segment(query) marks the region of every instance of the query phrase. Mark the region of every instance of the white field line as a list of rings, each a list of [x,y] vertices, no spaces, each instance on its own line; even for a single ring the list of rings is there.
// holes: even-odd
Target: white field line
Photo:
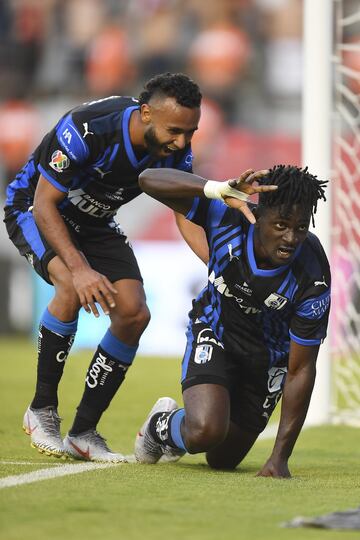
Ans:
[[[0,489],[10,487],[26,484],[68,475],[77,474],[97,469],[103,469],[116,465],[113,463],[82,463],[80,464],[70,464],[59,467],[55,467],[38,470],[30,473],[5,477],[0,480]]]
[[[54,462],[51,468],[40,469],[32,472],[18,475],[8,476],[0,479],[0,489],[31,483],[37,482],[54,478],[86,472],[98,469],[103,469],[115,466],[115,463],[90,463],[62,464]],[[271,425],[266,428],[264,432],[260,434],[259,439],[266,439],[273,438],[276,434],[278,426],[276,425]],[[0,465],[4,465],[8,464],[15,465],[42,465],[42,463],[7,461],[0,461]],[[135,457],[131,455],[124,456],[128,462],[131,463],[135,462]],[[50,465],[47,461],[44,465]]]
[[[3,465],[33,465],[31,466],[38,465],[42,466],[45,465],[51,465],[60,466],[64,464],[63,462],[55,462],[57,461],[51,462],[43,462],[19,461],[14,461],[0,460],[0,466]]]

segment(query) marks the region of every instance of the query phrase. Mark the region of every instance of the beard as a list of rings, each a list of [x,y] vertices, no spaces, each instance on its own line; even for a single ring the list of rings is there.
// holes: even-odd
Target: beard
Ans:
[[[149,127],[147,131],[145,132],[144,137],[144,138],[149,154],[153,156],[158,156],[161,151],[163,146],[156,136],[155,131],[153,127]]]
[[[157,137],[155,131],[153,127],[149,127],[145,133],[144,138],[147,150],[152,157],[163,157],[172,153],[167,147],[167,143],[162,143]]]

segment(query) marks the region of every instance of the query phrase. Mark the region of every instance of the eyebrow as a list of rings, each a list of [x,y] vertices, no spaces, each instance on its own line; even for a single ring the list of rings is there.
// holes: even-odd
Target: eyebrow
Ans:
[[[168,126],[167,129],[173,131],[188,133],[186,132],[192,132],[198,130],[198,126],[192,128],[187,130],[180,128],[177,126]]]

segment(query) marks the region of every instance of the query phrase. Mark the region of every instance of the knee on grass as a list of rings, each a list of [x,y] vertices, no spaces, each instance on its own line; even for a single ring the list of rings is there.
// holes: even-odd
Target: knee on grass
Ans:
[[[187,451],[191,454],[206,452],[210,450],[223,442],[227,434],[227,429],[222,426],[218,427],[210,424],[198,424],[192,427],[186,434],[186,445]]]

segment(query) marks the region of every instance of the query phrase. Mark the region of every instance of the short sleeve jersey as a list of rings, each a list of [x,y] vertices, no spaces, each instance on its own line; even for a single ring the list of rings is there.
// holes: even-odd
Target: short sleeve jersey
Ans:
[[[8,187],[6,206],[10,209],[23,211],[31,206],[40,173],[59,190],[67,194],[59,208],[65,212],[67,207],[76,212],[78,219],[85,215],[92,218],[111,219],[120,207],[138,196],[141,192],[138,182],[138,176],[147,167],[169,167],[192,172],[192,153],[190,145],[156,162],[150,155],[145,155],[139,161],[131,144],[129,129],[131,113],[139,107],[138,101],[131,97],[112,96],[107,98],[87,103],[73,109],[64,115],[57,124],[44,138],[22,170]]]
[[[254,252],[254,226],[249,224],[239,211],[229,208],[220,201],[195,198],[187,218],[202,226],[206,233],[210,250],[208,284],[195,301],[191,315],[194,320],[200,320],[211,327],[218,339],[222,341],[226,350],[250,361],[256,358],[266,359],[269,366],[287,361],[291,339],[302,345],[316,345],[321,343],[326,335],[330,304],[330,269],[325,253],[317,237],[311,232],[295,253],[291,262],[287,265],[267,270],[258,268]]]

